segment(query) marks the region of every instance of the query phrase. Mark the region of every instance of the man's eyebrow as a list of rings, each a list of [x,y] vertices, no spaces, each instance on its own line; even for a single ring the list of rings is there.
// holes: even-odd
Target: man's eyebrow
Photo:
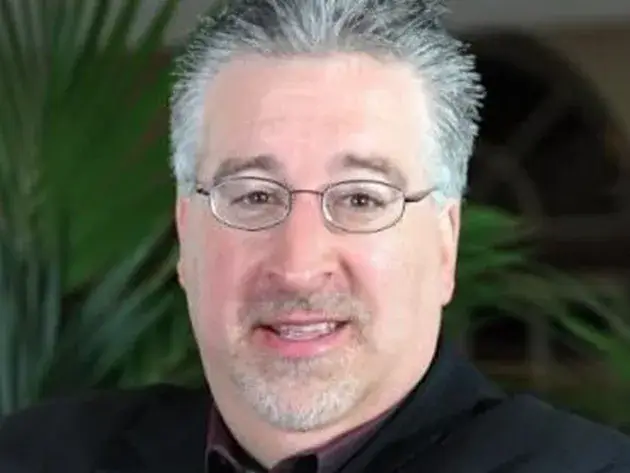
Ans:
[[[380,174],[387,180],[406,190],[407,180],[401,170],[387,158],[379,156],[361,156],[351,153],[342,154],[340,159],[335,161],[334,168],[340,169],[361,170],[366,170]],[[215,183],[240,173],[251,170],[263,171],[273,173],[278,173],[282,172],[282,166],[278,160],[271,155],[258,155],[249,157],[233,157],[227,158],[220,163],[213,175],[212,182]]]
[[[407,179],[399,167],[392,163],[390,159],[380,156],[360,156],[352,153],[348,153],[341,156],[341,158],[338,162],[338,166],[342,169],[347,169],[366,170],[380,174],[387,180],[403,189],[407,188]]]
[[[232,176],[246,171],[253,170],[272,172],[278,172],[281,170],[281,166],[278,161],[273,156],[267,155],[255,155],[257,156],[245,157],[233,157],[227,158],[220,163],[215,172],[211,180],[215,183]]]

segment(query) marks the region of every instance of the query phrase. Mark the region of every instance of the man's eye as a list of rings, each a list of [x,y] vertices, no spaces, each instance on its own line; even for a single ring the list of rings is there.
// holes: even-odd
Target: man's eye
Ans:
[[[253,191],[242,195],[238,197],[233,200],[233,204],[242,205],[252,206],[263,205],[275,205],[281,203],[281,199],[275,194],[270,192],[262,191]]]
[[[385,206],[385,201],[374,196],[366,193],[354,193],[346,196],[345,200],[345,204],[353,208],[362,209],[379,208]]]

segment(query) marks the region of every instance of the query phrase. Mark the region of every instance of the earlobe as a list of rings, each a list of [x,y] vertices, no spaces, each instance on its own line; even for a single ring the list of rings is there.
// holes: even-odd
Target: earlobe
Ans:
[[[449,206],[447,215],[450,226],[451,240],[456,249],[458,245],[459,235],[460,235],[461,215],[461,206],[458,202],[454,202]]]
[[[175,205],[175,220],[177,232],[180,241],[184,238],[185,230],[187,226],[188,209],[190,201],[190,199],[185,197],[177,197]]]
[[[443,294],[442,301],[443,305],[448,304],[452,299],[455,287],[456,271],[459,241],[461,216],[461,207],[458,201],[445,203],[441,216],[440,222],[442,237],[442,262]]]
[[[185,287],[185,282],[182,259],[180,254],[177,264],[176,269],[178,281],[179,285],[183,288]]]
[[[188,198],[182,197],[178,197],[176,201],[175,218],[176,227],[179,243],[179,256],[176,269],[177,271],[178,281],[181,287],[185,287],[184,265],[183,260],[184,245],[186,238],[186,232],[188,225],[188,208],[190,201]]]

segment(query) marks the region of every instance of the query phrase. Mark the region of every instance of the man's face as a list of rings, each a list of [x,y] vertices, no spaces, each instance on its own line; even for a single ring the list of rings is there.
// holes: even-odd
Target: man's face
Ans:
[[[207,199],[200,195],[178,199],[177,220],[181,242],[180,279],[188,299],[191,319],[210,386],[220,409],[253,413],[278,429],[303,431],[362,416],[381,405],[387,407],[404,396],[426,371],[434,352],[442,307],[451,298],[458,228],[458,209],[455,203],[439,209],[430,198],[408,205],[399,224],[380,232],[364,234],[343,233],[325,223],[317,194],[295,193],[292,211],[283,223],[262,231],[251,232],[227,227],[213,217]],[[203,151],[197,180],[208,189],[218,174],[234,177],[251,176],[276,180],[293,189],[319,190],[333,182],[365,178],[400,186],[409,193],[425,190],[432,185],[423,170],[422,154],[428,118],[426,100],[411,72],[400,65],[383,63],[367,57],[338,55],[325,58],[279,59],[244,57],[225,66],[208,90]]]

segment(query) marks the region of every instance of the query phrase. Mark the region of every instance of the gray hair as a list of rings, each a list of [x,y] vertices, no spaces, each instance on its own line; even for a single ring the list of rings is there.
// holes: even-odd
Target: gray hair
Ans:
[[[184,54],[178,59],[176,73],[177,80],[171,99],[172,166],[180,194],[189,194],[194,190],[203,126],[204,99],[210,82],[222,66],[237,54],[251,53],[267,56],[284,56],[337,53],[365,53],[381,59],[391,58],[410,65],[419,78],[429,98],[430,129],[426,135],[428,150],[424,150],[427,172],[444,197],[461,198],[466,186],[468,164],[478,130],[479,113],[483,94],[473,56],[466,52],[466,46],[448,33],[442,22],[446,9],[440,0],[228,0],[221,11],[202,20]]]

